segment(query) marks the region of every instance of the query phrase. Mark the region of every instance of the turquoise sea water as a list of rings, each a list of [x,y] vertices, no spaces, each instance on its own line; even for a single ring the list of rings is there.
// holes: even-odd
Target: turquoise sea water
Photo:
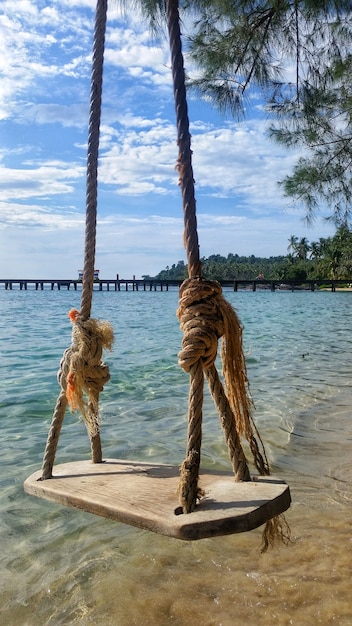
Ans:
[[[292,530],[292,544],[278,547],[264,555],[260,554],[261,529],[248,533],[190,543],[163,537],[31,497],[23,492],[23,480],[39,468],[58,391],[56,374],[63,351],[70,345],[71,330],[67,312],[72,307],[80,308],[80,292],[20,290],[0,291],[0,347],[1,363],[0,396],[1,441],[0,514],[0,622],[10,626],[78,624],[158,626],[263,625],[352,625],[350,586],[352,571],[352,393],[352,293],[308,292],[225,292],[244,325],[244,344],[257,424],[265,444],[273,472],[289,482],[294,503],[285,516]],[[93,315],[113,322],[116,338],[113,352],[105,354],[112,378],[101,396],[103,457],[179,464],[183,460],[187,429],[188,377],[176,363],[182,337],[176,316],[178,292],[98,292],[94,292]],[[206,393],[201,466],[231,471],[216,410]],[[57,454],[57,463],[88,458],[91,450],[84,426],[75,415],[66,414]]]

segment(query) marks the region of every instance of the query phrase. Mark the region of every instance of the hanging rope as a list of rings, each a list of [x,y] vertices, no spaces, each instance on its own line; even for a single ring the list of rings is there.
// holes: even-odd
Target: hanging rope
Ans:
[[[190,386],[188,412],[188,432],[186,457],[182,464],[179,486],[179,498],[184,513],[192,512],[203,493],[199,485],[199,473],[201,450],[203,390],[205,376],[220,417],[236,480],[241,481],[251,480],[246,458],[240,440],[243,435],[249,443],[256,467],[261,475],[268,475],[270,471],[264,447],[251,415],[252,406],[242,345],[242,327],[233,308],[223,297],[219,283],[202,279],[199,253],[191,146],[179,17],[178,0],[166,0],[166,6],[172,69],[179,154],[177,164],[184,211],[184,240],[188,264],[188,278],[180,288],[179,308],[177,312],[184,335],[179,360],[180,366],[190,374]],[[283,515],[267,522],[263,535],[263,552],[278,536],[284,541],[288,541],[289,531]],[[222,336],[222,351],[223,374],[226,391],[218,375],[215,365],[218,343]]]
[[[179,489],[180,503],[184,512],[188,513],[194,510],[201,491],[198,485],[202,430],[202,416],[204,377],[204,370],[212,363],[214,355],[214,344],[210,339],[207,324],[208,319],[202,319],[198,311],[193,309],[191,304],[200,302],[205,295],[206,284],[201,277],[201,264],[199,254],[191,145],[185,83],[185,78],[179,21],[178,0],[169,0],[166,4],[173,80],[179,153],[177,166],[184,210],[184,242],[187,255],[189,280],[187,284],[187,294],[192,293],[191,301],[184,295],[186,284],[180,291],[180,303],[178,314],[183,328],[189,328],[183,342],[183,351],[180,356],[180,365],[190,373],[190,386],[188,416],[188,433],[186,457],[182,465]],[[232,447],[237,450],[241,460],[241,479],[250,478],[243,451],[237,435]],[[208,295],[213,291],[208,282]],[[207,348],[211,348],[208,355]]]
[[[103,63],[107,14],[107,0],[97,0],[92,61],[86,180],[86,216],[84,264],[80,312],[73,310],[69,315],[73,325],[71,346],[64,353],[58,374],[61,390],[54,412],[45,450],[42,469],[42,480],[51,478],[58,440],[66,409],[68,404],[72,410],[81,410],[90,438],[93,464],[102,462],[102,455],[99,422],[99,395],[109,378],[108,367],[101,361],[104,348],[111,349],[113,341],[113,331],[110,323],[90,319],[93,292],[95,257],[97,208],[97,178],[103,72]]]
[[[85,244],[82,293],[80,314],[83,320],[90,318],[93,291],[95,256],[96,236],[98,169],[98,158],[100,127],[102,93],[103,73],[103,65],[107,11],[107,0],[97,0],[92,61],[89,122],[86,181],[86,211]]]
[[[180,301],[177,313],[184,336],[182,344],[182,350],[179,355],[179,364],[186,371],[190,371],[192,365],[200,360],[213,398],[218,409],[235,474],[236,480],[250,480],[249,472],[240,443],[240,437],[244,436],[251,445],[256,467],[262,475],[269,474],[268,464],[264,448],[260,439],[261,453],[254,432],[258,435],[251,414],[252,405],[242,344],[242,328],[236,313],[229,303],[223,298],[221,285],[215,281],[195,281],[188,278],[180,288]],[[223,372],[227,393],[226,395],[215,366],[218,347],[218,340],[222,337],[222,353]]]

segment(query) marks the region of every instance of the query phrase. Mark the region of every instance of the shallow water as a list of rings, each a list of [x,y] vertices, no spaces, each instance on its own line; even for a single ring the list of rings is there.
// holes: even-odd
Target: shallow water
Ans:
[[[12,626],[87,624],[112,626],[221,625],[352,625],[350,586],[352,570],[352,434],[350,389],[352,377],[352,297],[351,293],[272,292],[226,292],[226,297],[234,304],[245,328],[244,340],[257,424],[264,440],[273,471],[289,482],[293,503],[286,516],[292,532],[290,546],[279,545],[264,555],[260,554],[261,528],[250,533],[188,543],[149,533],[24,495],[23,480],[40,466],[57,392],[56,373],[63,350],[70,344],[70,326],[66,313],[72,306],[79,308],[79,292],[0,291],[0,350],[2,374],[0,384],[1,453],[0,504],[0,591],[1,623]],[[180,464],[185,453],[188,377],[176,364],[182,336],[176,318],[177,292],[95,292],[93,315],[111,320],[117,336],[113,353],[106,355],[112,379],[101,396],[104,456]],[[230,469],[218,419],[210,398],[205,398],[202,467]],[[74,415],[66,414],[56,462],[88,458],[89,444],[83,425]]]

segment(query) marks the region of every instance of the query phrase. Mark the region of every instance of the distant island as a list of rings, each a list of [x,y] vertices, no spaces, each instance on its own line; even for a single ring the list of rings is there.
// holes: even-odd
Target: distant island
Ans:
[[[327,238],[320,238],[318,242],[309,243],[306,237],[300,239],[294,235],[289,238],[288,255],[265,258],[253,256],[241,256],[230,252],[227,257],[217,254],[202,258],[203,278],[219,280],[245,280],[265,278],[267,280],[293,280],[297,281],[330,279],[352,281],[352,232],[346,223],[338,227],[334,236]],[[184,280],[187,276],[187,265],[182,260],[161,271],[155,276],[145,275],[141,277],[147,279],[153,278],[157,280]]]

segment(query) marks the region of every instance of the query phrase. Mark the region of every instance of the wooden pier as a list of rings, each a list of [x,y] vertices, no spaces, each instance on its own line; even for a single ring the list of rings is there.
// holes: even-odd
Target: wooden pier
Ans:
[[[340,286],[345,286],[348,281],[344,280],[334,280],[330,279],[320,280],[292,281],[293,280],[284,281],[260,279],[248,280],[250,279],[235,279],[229,280],[219,281],[224,288],[230,289],[236,292],[240,290],[254,291],[261,290],[268,290],[272,291],[281,290],[291,291],[304,290],[314,291],[324,287],[334,292]],[[142,279],[137,279],[134,277],[131,279],[99,279],[94,281],[93,289],[99,291],[167,291],[171,288],[178,288],[182,282],[181,280],[163,280],[150,278]],[[16,288],[20,290],[59,290],[63,289],[70,290],[71,288],[76,291],[81,289],[82,285],[82,281],[78,279],[0,279],[0,289],[9,290]]]
[[[135,291],[161,291],[165,290],[168,291],[169,287],[178,287],[183,281],[144,279],[104,279],[94,280],[93,289],[99,291],[119,291],[123,290],[128,291],[130,290]],[[76,291],[82,287],[82,281],[78,279],[0,279],[0,289],[11,290],[15,288],[22,290],[32,289],[37,291],[46,289],[52,290],[56,289],[60,291],[62,289],[70,290],[71,288]]]

